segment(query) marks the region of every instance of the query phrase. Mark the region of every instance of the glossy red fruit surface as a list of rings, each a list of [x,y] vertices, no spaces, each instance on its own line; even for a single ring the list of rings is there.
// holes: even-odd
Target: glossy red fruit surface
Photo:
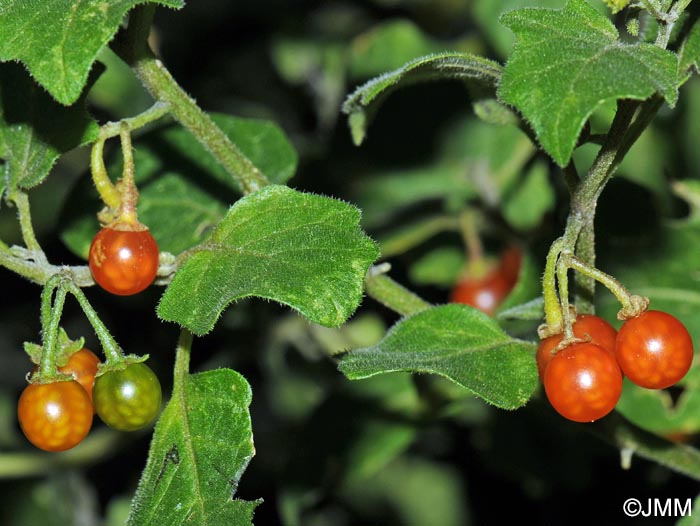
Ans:
[[[23,391],[18,402],[18,418],[22,431],[30,442],[40,449],[48,451],[61,451],[69,449],[80,443],[90,431],[93,418],[93,409],[92,404],[86,392],[78,382],[73,380],[42,384],[30,384]]]
[[[616,406],[622,391],[622,374],[613,354],[597,345],[589,343],[578,343],[570,346],[558,352],[552,359],[545,372],[544,385],[547,397],[556,411],[566,418],[578,422],[590,422],[601,418],[609,413]]]
[[[684,325],[675,317],[667,313],[659,311],[646,311],[637,317],[627,320],[620,329],[616,341],[616,357],[623,372],[635,384],[651,389],[660,389],[672,386],[683,378],[690,368],[694,355],[692,339]]]
[[[159,251],[156,241],[148,230],[131,230],[127,227],[122,228],[119,224],[112,227],[106,227],[100,230],[93,239],[89,253],[89,266],[94,279],[102,288],[116,295],[133,295],[146,289],[155,279],[159,262]]]
[[[577,317],[573,325],[574,336],[581,339],[600,346],[614,355],[617,333],[614,327],[604,319],[594,315],[588,314],[582,314]],[[544,379],[545,370],[554,355],[554,351],[564,337],[561,333],[544,339],[539,343],[536,359],[540,378]]]

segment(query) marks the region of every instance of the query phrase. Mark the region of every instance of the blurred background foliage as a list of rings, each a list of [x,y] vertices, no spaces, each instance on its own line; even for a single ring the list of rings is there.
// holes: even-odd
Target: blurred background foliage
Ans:
[[[391,95],[377,115],[361,148],[354,147],[340,105],[351,89],[418,56],[446,49],[478,53],[503,62],[512,48],[512,35],[496,21],[500,12],[525,5],[564,6],[562,0],[482,0],[242,1],[198,0],[180,12],[158,11],[153,43],[177,80],[208,111],[272,120],[284,130],[298,152],[298,170],[290,186],[354,201],[363,211],[363,226],[379,242],[396,278],[436,304],[445,302],[464,265],[465,253],[457,216],[467,207],[474,212],[487,255],[495,259],[503,248],[516,243],[528,252],[527,269],[521,276],[521,303],[534,298],[547,245],[561,232],[568,208],[562,174],[514,127],[488,125],[474,117],[467,90],[456,81],[421,85]],[[244,499],[264,498],[254,517],[257,525],[384,525],[433,526],[506,524],[526,519],[536,524],[632,524],[620,511],[626,497],[692,498],[698,484],[636,457],[628,471],[620,468],[619,452],[582,426],[559,419],[539,393],[525,408],[515,412],[497,411],[440,378],[394,374],[351,383],[336,370],[332,354],[376,343],[397,317],[368,299],[354,318],[339,331],[314,326],[274,304],[245,300],[229,310],[215,332],[194,342],[193,370],[229,366],[244,374],[253,386],[252,420],[257,454],[242,479],[238,494]],[[672,183],[699,177],[700,151],[697,147],[700,85],[695,79],[684,87],[676,110],[665,109],[631,152],[600,202],[597,223],[599,265],[688,324],[696,342],[700,336],[700,259],[697,249],[700,231],[691,207],[672,190]],[[38,340],[39,289],[0,269],[3,291],[0,325],[0,524],[7,526],[122,525],[145,458],[150,434],[131,436],[94,432],[78,452],[47,456],[32,450],[18,431],[14,407],[29,367],[21,342]],[[71,241],[83,217],[98,210],[87,172],[88,152],[79,150],[63,157],[48,180],[30,194],[38,235],[52,261],[77,264],[85,247]],[[95,289],[87,292],[115,337],[128,352],[146,353],[168,392],[178,328],[158,321],[154,313],[160,291],[156,288],[134,298],[117,298]],[[689,378],[682,389],[654,394],[626,387],[621,408],[626,416],[647,429],[696,444],[700,425],[697,378]],[[107,68],[90,93],[90,110],[101,121],[130,116],[149,107],[151,100],[130,72],[108,49],[99,58]],[[98,343],[76,306],[69,304],[63,322],[70,335],[85,335],[90,346]],[[13,209],[0,205],[0,238],[9,243],[20,241]],[[158,150],[147,136],[135,139],[138,172]],[[515,334],[534,341],[537,321],[505,325]],[[237,196],[224,191],[209,211],[214,222]],[[605,128],[615,108],[605,108],[592,116],[592,130]],[[584,171],[597,149],[588,146],[576,151],[575,161]],[[610,296],[600,290],[601,311],[612,321],[616,308]],[[670,524],[670,519],[647,518],[645,525]]]

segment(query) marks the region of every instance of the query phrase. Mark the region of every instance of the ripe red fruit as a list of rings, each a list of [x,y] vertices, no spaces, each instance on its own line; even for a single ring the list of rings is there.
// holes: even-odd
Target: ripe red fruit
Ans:
[[[22,431],[30,442],[39,448],[48,451],[61,451],[69,449],[77,445],[86,437],[90,430],[93,418],[93,408],[90,400],[86,392],[80,384],[74,380],[41,384],[37,383],[28,385],[24,390],[18,402],[18,418]]]
[[[572,328],[575,337],[600,346],[614,355],[617,333],[614,327],[604,319],[594,315],[588,314],[582,314],[577,316]],[[536,359],[540,378],[543,380],[546,368],[554,355],[554,351],[563,338],[563,334],[558,334],[541,340],[537,350]]]
[[[147,229],[141,225],[132,225],[125,223],[118,223],[102,229],[97,233],[92,242],[89,253],[89,267],[96,282],[104,289],[116,295],[133,295],[147,288],[155,279],[159,262],[159,251],[156,241]]]
[[[500,272],[496,271],[491,273],[484,277],[479,279],[467,279],[459,282],[453,290],[451,296],[451,302],[469,305],[478,309],[489,315],[493,315],[502,301],[508,295],[510,288],[506,279],[502,276]]]
[[[661,389],[673,385],[683,378],[690,368],[693,358],[693,345],[692,340],[685,326],[674,316],[660,311],[646,311],[637,317],[627,320],[620,329],[616,341],[616,358],[623,372],[635,384],[651,389]]]
[[[450,302],[467,304],[480,310],[491,316],[495,313],[502,301],[508,296],[518,279],[523,254],[519,248],[511,247],[504,251],[498,264],[487,272],[483,277],[475,278],[466,278],[457,283],[451,293]]]
[[[590,422],[606,416],[616,405],[622,392],[622,374],[613,354],[599,346],[591,343],[578,343],[563,349],[554,356],[545,371],[544,384],[546,394],[553,408],[567,419],[578,422]]]

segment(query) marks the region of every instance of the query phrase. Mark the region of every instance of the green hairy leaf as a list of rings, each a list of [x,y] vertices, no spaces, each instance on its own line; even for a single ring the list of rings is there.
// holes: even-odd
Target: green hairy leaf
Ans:
[[[126,13],[135,6],[146,2],[142,0],[81,0],[4,0],[0,9],[2,20],[0,24],[0,61],[21,61],[36,79],[60,104],[71,105],[77,100],[87,81],[89,72],[100,49],[112,39]],[[155,3],[178,9],[184,5],[184,0],[159,0]]]
[[[524,405],[535,390],[537,383],[537,374],[534,356],[535,344],[514,339],[500,329],[494,320],[477,310],[467,306],[454,304],[430,308],[403,319],[391,328],[384,339],[375,346],[351,351],[340,360],[339,369],[350,379],[362,379],[385,373],[401,371],[431,373],[445,377],[494,405],[504,409],[515,409]]]
[[[396,89],[419,82],[435,80],[454,79],[469,81],[476,81],[494,90],[500,79],[502,68],[498,63],[481,57],[465,53],[444,52],[418,58],[407,63],[401,68],[378,77],[361,86],[347,98],[343,106],[343,112],[348,114],[350,127],[353,139],[356,145],[360,145],[365,137],[370,118],[378,109],[385,98]]]
[[[99,132],[97,124],[88,114],[81,99],[70,107],[59,106],[18,64],[0,64],[0,157],[5,160],[6,183],[10,191],[17,187],[27,189],[36,186],[46,178],[57,159],[64,153],[95,140]]]
[[[190,258],[177,273],[162,298],[158,310],[160,318],[178,323],[199,335],[209,332],[225,307],[233,301],[251,296],[274,300],[291,307],[313,322],[328,326],[339,326],[353,313],[361,301],[364,277],[369,266],[378,256],[376,244],[359,229],[360,212],[355,207],[335,199],[298,192],[286,187],[272,185],[243,198],[234,205],[213,233],[210,242]]]
[[[580,133],[588,117],[601,105],[608,101],[624,98],[644,100],[659,91],[671,106],[677,101],[677,56],[650,43],[625,44],[620,41],[617,30],[608,18],[598,12],[584,0],[571,0],[563,10],[527,8],[509,12],[500,19],[516,35],[516,45],[512,56],[506,65],[498,91],[501,100],[516,107],[532,125],[542,146],[561,167],[569,162]]]
[[[163,412],[156,427],[147,463],[133,501],[127,526],[174,526],[192,524],[203,526],[237,526],[252,525],[252,514],[260,501],[246,501],[234,498],[239,480],[254,454],[249,407],[252,397],[250,386],[240,374],[228,369],[218,369],[188,376],[182,385],[176,383],[172,397]]]

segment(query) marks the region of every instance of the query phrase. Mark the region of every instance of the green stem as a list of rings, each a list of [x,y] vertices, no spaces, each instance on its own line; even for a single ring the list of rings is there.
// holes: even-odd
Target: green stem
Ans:
[[[181,391],[179,392],[184,392],[184,383],[189,373],[189,368],[191,349],[193,338],[192,333],[188,330],[183,328],[180,333],[177,346],[174,370],[174,392]]]
[[[120,135],[123,158],[123,174],[118,186],[120,194],[120,204],[118,221],[130,224],[134,224],[138,223],[137,212],[138,192],[135,185],[134,176],[134,168],[133,151],[130,133],[127,123],[122,122],[120,129]]]
[[[57,370],[56,361],[59,348],[58,341],[58,332],[64,304],[66,296],[66,290],[61,285],[63,278],[55,275],[54,279],[50,280],[42,293],[41,319],[42,323],[42,342],[43,346],[40,363],[39,377],[41,382],[49,382],[57,380],[62,376]],[[51,300],[55,289],[56,290],[53,305]]]
[[[560,303],[556,288],[556,271],[557,263],[563,244],[563,238],[558,238],[550,247],[547,257],[543,279],[543,290],[545,317],[545,323],[553,333],[561,332],[563,325],[563,317]]]
[[[631,294],[628,289],[624,286],[612,276],[594,267],[590,266],[579,258],[573,255],[567,254],[562,256],[560,263],[562,267],[570,268],[599,282],[607,288],[623,306],[618,317],[625,319],[636,316],[645,311],[648,305],[648,299],[643,297]]]
[[[478,219],[478,214],[475,210],[469,209],[464,209],[459,216],[459,223],[464,245],[466,249],[467,261],[467,267],[470,275],[477,276],[485,272],[484,250],[477,225]]]
[[[170,112],[170,106],[166,102],[156,101],[150,108],[135,116],[114,122],[107,122],[100,127],[100,138],[106,139],[119,136],[124,125],[131,131],[136,130],[164,117]]]
[[[154,9],[153,5],[145,5],[132,10],[128,29],[125,38],[115,43],[115,52],[131,67],[151,95],[157,100],[169,104],[172,116],[189,130],[235,180],[246,194],[254,192],[270,183],[266,176],[252,163],[213,121],[179,85],[162,63],[153,54],[148,46],[147,41]]]
[[[365,278],[365,290],[369,296],[394,311],[404,316],[408,316],[429,308],[430,304],[395,281],[385,274],[390,268],[390,264],[384,263],[370,268]]]
[[[105,137],[100,136],[91,149],[91,175],[95,186],[102,200],[109,209],[118,209],[121,199],[118,191],[110,179],[105,166],[103,156]]]
[[[576,289],[575,296],[575,303],[578,313],[594,313],[595,279],[582,273],[576,273],[575,278]],[[581,260],[590,267],[594,267],[596,255],[595,250],[595,234],[593,222],[588,222],[583,226],[576,245],[576,253]]]
[[[43,251],[37,240],[32,223],[30,206],[27,194],[20,190],[15,190],[8,198],[17,205],[18,218],[20,225],[21,232],[26,248],[35,254],[35,257],[39,257],[43,258]]]
[[[572,318],[569,300],[568,273],[568,267],[562,263],[565,257],[563,250],[557,263],[556,270],[561,306],[561,310],[563,318],[563,328],[564,340],[568,341],[574,339],[573,328],[573,324],[574,320]]]
[[[106,366],[116,365],[124,362],[124,356],[121,349],[89,302],[80,288],[71,281],[65,284],[67,290],[75,297],[93,328],[102,346],[106,359]]]

